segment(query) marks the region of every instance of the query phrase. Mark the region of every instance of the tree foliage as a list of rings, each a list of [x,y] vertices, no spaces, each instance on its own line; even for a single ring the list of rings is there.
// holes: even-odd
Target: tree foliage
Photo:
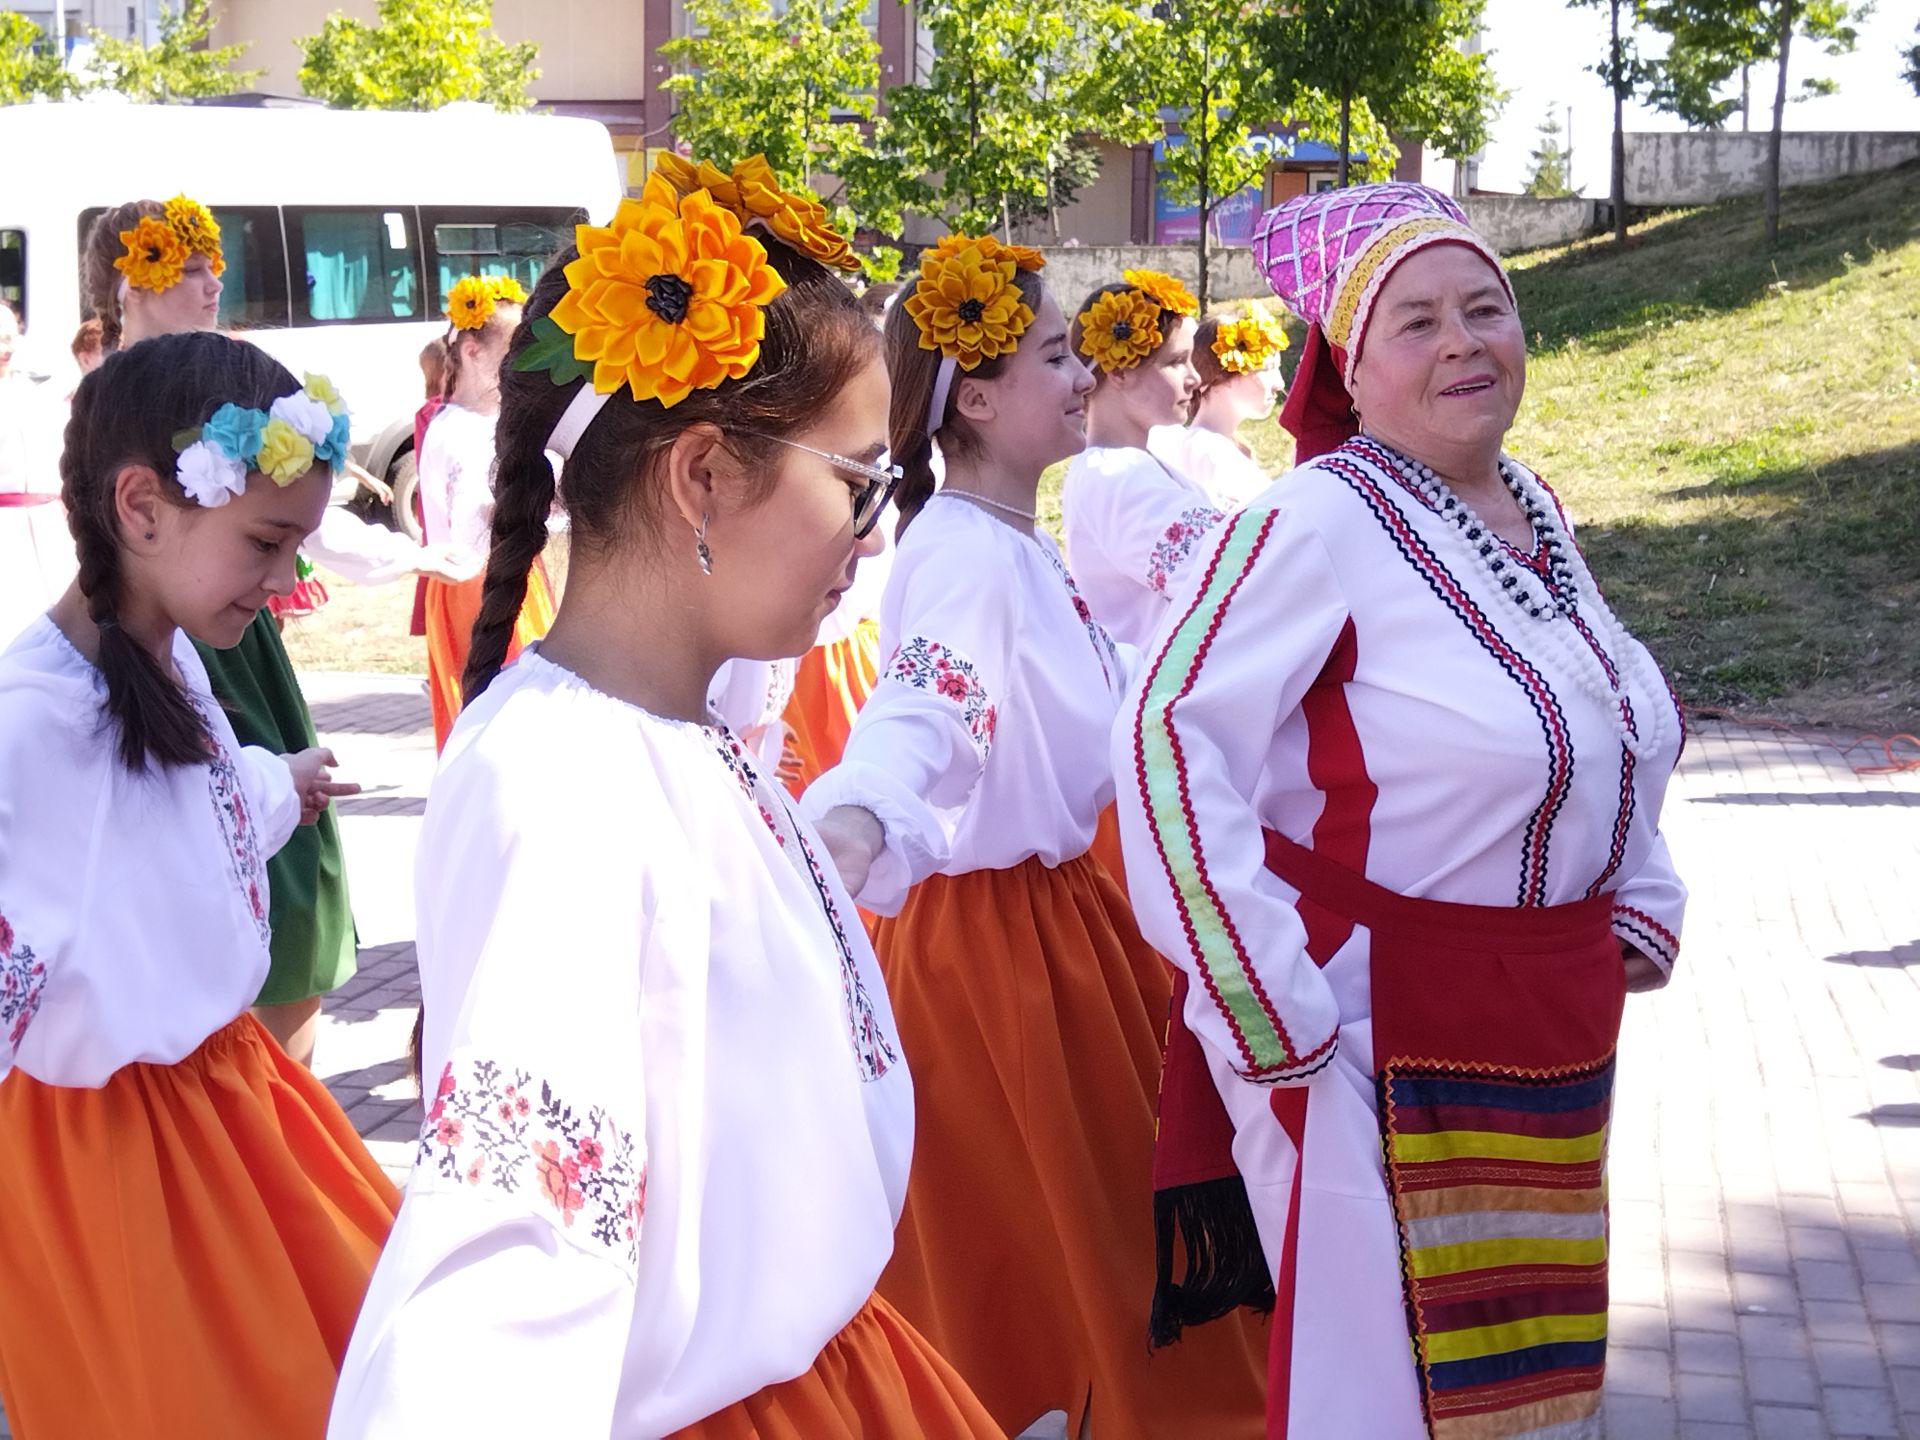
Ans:
[[[184,0],[178,9],[162,5],[160,12],[160,38],[150,45],[134,39],[118,39],[99,29],[86,32],[93,43],[93,68],[96,85],[149,105],[163,105],[172,100],[196,100],[213,95],[229,95],[248,88],[266,71],[233,69],[250,44],[210,46],[208,42],[213,33],[214,18],[212,0]]]
[[[1901,52],[1903,63],[1903,76],[1914,90],[1920,95],[1920,38],[1917,38],[1915,42]],[[1920,23],[1915,26],[1916,37],[1920,37]]]
[[[1337,104],[1339,116],[1340,184],[1348,183],[1355,105],[1362,100],[1387,129],[1430,143],[1451,157],[1463,157],[1483,147],[1504,100],[1485,52],[1467,53],[1461,46],[1480,29],[1485,0],[1298,0],[1270,8],[1260,24],[1262,57],[1275,80],[1323,92]]]
[[[39,98],[62,99],[78,92],[79,84],[38,26],[17,11],[0,11],[0,104],[16,104]]]
[[[863,18],[863,0],[791,0],[778,15],[768,0],[685,0],[689,33],[660,46],[659,54],[676,68],[662,87],[677,98],[671,131],[696,157],[717,159],[723,166],[735,159],[760,152],[785,184],[812,187],[816,170],[838,175],[847,157],[866,147],[860,123],[872,119],[879,76],[878,48]]]
[[[921,79],[886,91],[884,116],[876,131],[873,170],[890,170],[900,178],[893,197],[901,206],[926,210],[963,229],[1010,231],[1020,221],[1043,217],[1057,225],[1058,212],[1094,174],[1090,137],[1096,134],[1124,143],[1144,138],[1155,128],[1151,112],[1135,100],[1127,56],[1137,54],[1145,22],[1128,5],[1107,0],[1060,0],[1045,6],[1021,0],[920,0],[915,18],[931,35],[933,58]],[[885,177],[869,177],[877,190]]]
[[[1573,193],[1567,168],[1568,156],[1561,143],[1563,133],[1560,122],[1550,110],[1537,128],[1539,140],[1531,155],[1533,169],[1524,191],[1531,196],[1546,198],[1565,196]]]
[[[303,91],[338,107],[428,111],[456,101],[479,101],[503,110],[526,110],[534,101],[528,86],[541,74],[534,66],[539,47],[534,42],[506,43],[491,28],[492,0],[378,0],[377,21],[370,23],[336,13],[329,15],[318,33],[298,40],[304,59],[298,75]]]

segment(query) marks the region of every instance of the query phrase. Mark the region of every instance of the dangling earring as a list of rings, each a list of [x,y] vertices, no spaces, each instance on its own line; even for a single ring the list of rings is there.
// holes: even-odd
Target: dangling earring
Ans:
[[[712,575],[712,554],[706,540],[707,515],[703,514],[702,520],[696,532],[696,556],[702,575]]]

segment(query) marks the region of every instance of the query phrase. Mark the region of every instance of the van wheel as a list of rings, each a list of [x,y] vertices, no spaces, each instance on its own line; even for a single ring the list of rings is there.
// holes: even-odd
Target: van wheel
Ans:
[[[418,487],[418,479],[413,449],[409,446],[398,454],[390,464],[385,477],[394,497],[391,511],[394,526],[416,543],[424,543],[424,531],[416,509],[415,499]]]

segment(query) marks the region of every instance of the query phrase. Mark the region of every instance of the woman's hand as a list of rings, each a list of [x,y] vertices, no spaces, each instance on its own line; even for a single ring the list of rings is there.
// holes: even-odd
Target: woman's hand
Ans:
[[[382,480],[352,460],[347,460],[344,467],[352,474],[360,486],[378,499],[383,504],[392,505],[394,497],[391,488]]]
[[[866,809],[855,806],[838,806],[828,811],[819,821],[816,828],[849,894],[857,896],[866,883],[872,866],[884,847],[885,832],[876,816]]]
[[[1665,982],[1667,977],[1657,964],[1636,948],[1624,941],[1619,941],[1626,981],[1626,988],[1629,993],[1641,993],[1660,988]]]
[[[301,808],[300,824],[314,824],[334,797],[358,794],[362,787],[356,783],[332,780],[331,767],[338,762],[329,748],[317,747],[282,756],[292,773]]]

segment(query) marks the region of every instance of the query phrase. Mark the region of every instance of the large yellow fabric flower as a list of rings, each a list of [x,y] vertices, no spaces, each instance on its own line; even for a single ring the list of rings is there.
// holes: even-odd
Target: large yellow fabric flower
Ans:
[[[572,339],[575,358],[592,363],[594,390],[608,394],[625,383],[635,399],[656,399],[669,409],[693,391],[745,376],[758,359],[764,331],[763,308],[786,288],[759,242],[743,233],[738,218],[699,188],[680,198],[664,175],[650,176],[640,200],[624,199],[608,227],[581,225],[575,230],[579,256],[564,269],[569,287],[550,317]]]
[[[1106,373],[1132,368],[1162,344],[1159,318],[1163,307],[1137,288],[1101,293],[1078,318],[1081,326],[1080,349]]]
[[[497,290],[491,279],[475,276],[462,276],[449,290],[445,313],[454,327],[462,331],[479,331],[493,315],[497,302]]]
[[[759,221],[787,245],[823,264],[847,271],[858,270],[860,264],[847,240],[833,229],[825,207],[811,194],[784,190],[762,155],[757,154],[734,164],[733,177],[744,213],[743,222]]]
[[[499,275],[486,278],[485,283],[490,287],[496,304],[513,305],[524,305],[528,298],[527,292],[514,276],[508,275]]]
[[[164,203],[165,220],[189,251],[197,251],[208,256],[211,272],[217,277],[224,272],[220,229],[210,210],[204,204],[180,193]]]
[[[972,236],[957,233],[944,236],[928,251],[922,252],[922,264],[929,255],[942,260],[969,246],[980,248],[989,258],[1011,258],[1019,269],[1037,272],[1045,266],[1045,258],[1041,251],[1034,247],[1003,242],[990,235]]]
[[[918,329],[920,349],[937,350],[971,372],[985,359],[1011,352],[1035,316],[1014,282],[1018,263],[989,237],[948,236],[923,256],[918,280],[904,307]]]
[[[173,227],[162,217],[144,216],[131,229],[118,233],[126,252],[114,261],[114,267],[125,275],[129,285],[157,293],[164,292],[180,281],[190,251]]]
[[[734,212],[744,223],[746,216],[738,188],[732,176],[705,160],[696,162],[672,153],[661,154],[654,163],[652,174],[662,176],[682,198],[699,188],[707,190],[716,203]]]
[[[1143,294],[1161,309],[1182,316],[1197,316],[1199,309],[1197,300],[1178,278],[1166,273],[1144,268],[1123,269],[1122,278],[1124,283]]]
[[[1211,348],[1224,370],[1234,374],[1251,374],[1278,363],[1280,354],[1289,343],[1284,330],[1263,311],[1252,309],[1242,319],[1222,321],[1217,328]]]
[[[313,444],[287,421],[277,417],[268,420],[261,433],[260,444],[253,466],[283,487],[305,475],[316,464]]]

